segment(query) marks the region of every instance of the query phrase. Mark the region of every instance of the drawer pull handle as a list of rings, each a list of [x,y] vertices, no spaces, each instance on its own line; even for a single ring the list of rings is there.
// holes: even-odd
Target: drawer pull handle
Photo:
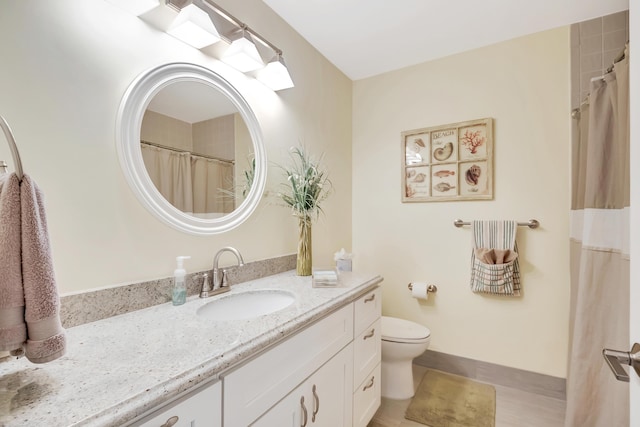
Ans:
[[[371,330],[368,334],[363,337],[363,340],[366,340],[373,337],[375,334],[375,328]]]
[[[179,420],[179,417],[177,416],[172,416],[162,425],[159,427],[171,427],[175,425]]]
[[[365,391],[370,388],[374,386],[375,375],[374,377],[373,375],[369,383],[363,387],[363,391]]]
[[[371,302],[375,300],[375,294],[373,294],[369,297],[364,299],[364,303],[366,303]]]
[[[312,388],[312,392],[314,397],[314,410],[312,414],[312,422],[315,422],[316,416],[318,414],[320,402],[319,401],[319,397],[317,393],[316,392],[316,385],[314,384]]]
[[[306,407],[304,403],[304,396],[302,396],[300,402],[302,410],[303,420],[301,426],[302,427],[306,427],[308,420],[308,416]]]

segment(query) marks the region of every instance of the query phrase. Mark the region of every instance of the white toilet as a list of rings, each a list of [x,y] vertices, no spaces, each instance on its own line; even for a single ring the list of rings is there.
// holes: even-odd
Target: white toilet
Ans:
[[[381,393],[382,397],[401,400],[413,397],[414,389],[412,366],[413,359],[420,355],[428,348],[430,341],[430,329],[411,321],[392,317],[382,316],[382,358],[381,369],[382,373],[381,384]]]

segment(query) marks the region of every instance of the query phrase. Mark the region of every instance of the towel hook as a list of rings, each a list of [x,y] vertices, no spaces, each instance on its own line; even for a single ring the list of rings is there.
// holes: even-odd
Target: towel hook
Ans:
[[[0,114],[0,126],[4,132],[4,133],[9,145],[14,162],[14,166],[18,179],[22,182],[23,172],[22,165],[19,153],[11,130],[8,124],[4,118]]]

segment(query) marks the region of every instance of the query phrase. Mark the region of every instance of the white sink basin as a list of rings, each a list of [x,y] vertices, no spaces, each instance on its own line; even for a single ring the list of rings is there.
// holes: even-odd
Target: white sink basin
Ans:
[[[252,318],[273,313],[281,310],[292,304],[295,300],[295,296],[289,292],[278,290],[257,290],[228,295],[212,301],[198,308],[197,315],[202,318],[210,320],[239,320]]]

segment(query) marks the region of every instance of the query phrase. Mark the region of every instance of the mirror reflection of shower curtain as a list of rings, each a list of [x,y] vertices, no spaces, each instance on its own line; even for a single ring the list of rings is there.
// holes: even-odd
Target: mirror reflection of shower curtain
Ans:
[[[191,167],[193,178],[193,212],[197,215],[211,213],[229,213],[233,211],[235,207],[233,181],[234,177],[233,164],[229,162],[206,158],[195,155],[191,157]]]
[[[179,210],[203,218],[216,218],[223,214],[232,212],[235,208],[234,185],[234,163],[202,157],[186,152],[180,152],[151,145],[145,143],[141,143],[143,161],[152,182],[165,199]]]
[[[141,144],[143,160],[150,178],[158,190],[165,198],[169,202],[178,209],[184,212],[193,212],[193,192],[191,176],[192,175],[190,153],[186,152],[178,152],[148,145],[143,143]]]
[[[572,164],[573,173],[571,223],[571,275],[570,356],[568,368],[565,427],[602,426],[629,426],[629,388],[627,383],[617,381],[602,357],[602,348],[623,349],[629,348],[629,187],[629,75],[628,58],[615,64],[613,71],[598,79],[592,80],[588,102],[581,107],[579,117],[579,142],[573,147]]]

